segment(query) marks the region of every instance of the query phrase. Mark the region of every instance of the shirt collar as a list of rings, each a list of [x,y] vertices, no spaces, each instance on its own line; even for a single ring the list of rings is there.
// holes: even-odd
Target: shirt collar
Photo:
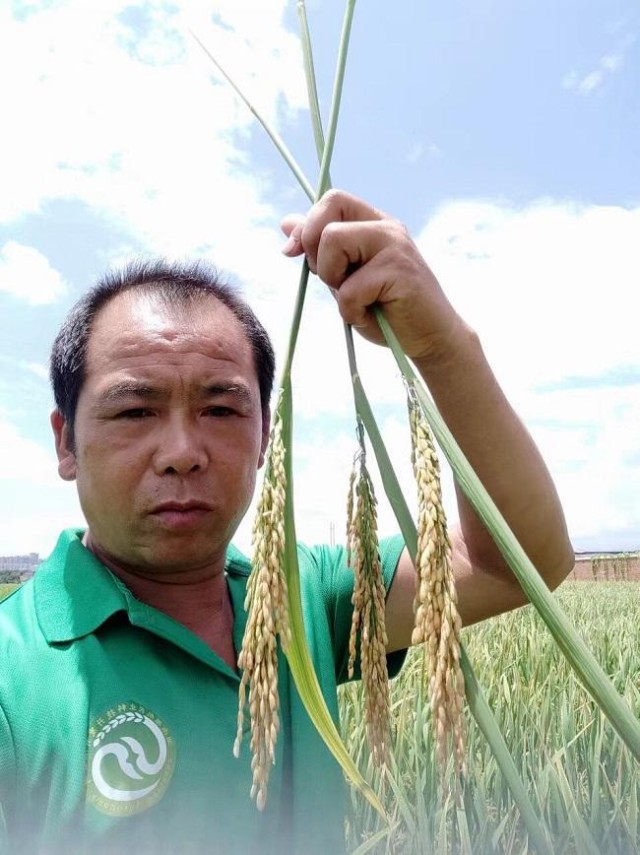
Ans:
[[[84,529],[69,529],[62,532],[52,554],[38,569],[34,576],[34,596],[37,619],[47,643],[66,642],[80,638],[93,632],[118,611],[130,616],[138,612],[143,604],[136,601],[129,589],[82,544]],[[231,544],[227,550],[226,569],[234,614],[234,641],[239,651],[246,622],[244,600],[250,565],[246,558]]]
[[[34,596],[37,619],[46,641],[50,643],[70,641],[91,633],[115,613],[121,611],[128,612],[130,593],[114,576],[81,542],[84,532],[80,529],[70,529],[62,532],[52,554],[34,574]]]

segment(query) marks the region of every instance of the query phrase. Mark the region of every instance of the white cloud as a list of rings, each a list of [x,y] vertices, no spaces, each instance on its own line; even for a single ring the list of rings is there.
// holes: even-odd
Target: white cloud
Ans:
[[[422,160],[425,155],[435,158],[441,155],[441,150],[434,142],[428,143],[421,140],[418,140],[412,144],[406,156],[407,163],[414,164]]]
[[[611,55],[605,56],[601,59],[600,63],[603,69],[613,72],[617,70],[621,67],[622,63],[622,56],[619,54],[613,54]]]
[[[583,94],[587,95],[601,85],[604,79],[604,68],[602,69],[596,69],[585,76],[578,84],[578,91]]]
[[[604,387],[559,389],[532,397],[523,414],[554,476],[559,493],[563,501],[571,533],[575,539],[588,540],[595,546],[608,542],[615,548],[617,532],[636,531],[636,548],[640,546],[640,506],[636,497],[640,494],[640,449],[637,427],[640,422],[640,382],[626,387]]]
[[[191,24],[229,67],[268,117],[273,121],[304,104],[303,76],[290,71],[300,64],[298,39],[281,26],[285,0],[257,3],[244,0],[216,4],[216,25],[203,21],[202,5],[194,1],[179,12],[174,4],[160,1],[135,4],[122,0],[87,5],[83,0],[69,0],[16,21],[5,8],[0,14],[0,74],[3,79],[20,80],[20,86],[7,87],[2,115],[13,133],[5,136],[0,174],[0,221],[8,222],[39,209],[49,199],[80,199],[122,228],[134,232],[151,250],[174,254],[222,244],[248,223],[260,221],[272,213],[261,201],[262,179],[246,169],[238,142],[254,125],[255,119],[216,72],[212,83],[213,66],[186,32]]]
[[[0,249],[0,291],[8,293],[32,305],[42,305],[54,302],[66,293],[67,286],[59,272],[52,267],[48,259],[35,248],[10,240]]]
[[[47,366],[41,363],[25,361],[20,361],[18,366],[44,380],[48,380],[49,376],[49,371]]]
[[[57,462],[53,450],[53,441],[46,447],[23,434],[4,411],[0,411],[0,531],[0,553],[4,555],[26,553],[34,551],[46,556],[52,549],[62,528],[84,524],[74,485],[62,481],[57,475]]]
[[[419,245],[459,311],[481,332],[487,348],[506,383],[521,390],[563,375],[593,375],[619,365],[633,365],[638,363],[640,346],[636,330],[636,318],[630,303],[640,277],[640,265],[636,251],[637,235],[640,228],[640,208],[587,206],[541,201],[520,209],[496,203],[474,201],[446,204],[430,220],[418,238]]]
[[[21,434],[17,427],[5,418],[0,416],[0,447],[2,451],[0,458],[0,482],[5,482],[14,479],[40,486],[53,484],[57,483],[56,464],[54,456],[37,443]],[[6,484],[3,493],[10,494],[12,490],[6,490]]]
[[[27,512],[4,514],[0,519],[0,541],[2,555],[19,555],[37,551],[42,559],[52,552],[60,532],[66,528],[83,527],[83,517],[67,485],[67,495],[61,481],[61,487],[56,491],[46,491],[44,499],[40,497],[38,503],[33,502]]]
[[[579,72],[574,68],[565,75],[562,81],[563,88],[577,92],[582,95],[587,96],[601,87],[609,75],[613,74],[620,70],[623,65],[627,53],[636,40],[634,33],[627,33],[618,43],[614,51],[602,56],[593,69],[585,74]]]
[[[636,249],[640,220],[640,208],[582,206],[545,200],[519,209],[506,204],[474,201],[450,203],[436,212],[418,237],[417,241],[459,312],[479,332],[485,351],[503,387],[539,443],[560,490],[573,536],[611,537],[616,530],[635,526],[640,533],[640,506],[634,489],[640,490],[640,468],[631,469],[628,462],[639,450],[637,427],[640,422],[640,398],[638,385],[616,385],[611,379],[620,368],[640,365],[640,348],[634,297],[640,277],[640,263]],[[584,378],[582,390],[569,379]]]
[[[16,357],[4,355],[0,353],[0,364],[6,365],[12,374],[16,368],[27,372],[43,380],[48,380],[49,374],[48,368],[46,364],[24,360],[14,358]]]

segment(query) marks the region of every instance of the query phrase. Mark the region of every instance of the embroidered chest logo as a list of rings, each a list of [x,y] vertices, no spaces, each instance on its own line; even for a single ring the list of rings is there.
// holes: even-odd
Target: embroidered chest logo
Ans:
[[[159,802],[168,787],[175,767],[176,751],[171,733],[159,717],[139,704],[129,702],[110,709],[93,721],[89,729],[87,775],[87,801],[103,813],[115,816],[131,815],[145,810]]]

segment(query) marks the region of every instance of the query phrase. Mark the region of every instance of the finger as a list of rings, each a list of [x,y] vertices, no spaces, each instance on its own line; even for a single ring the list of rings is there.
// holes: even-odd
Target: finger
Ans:
[[[324,195],[310,210],[305,221],[301,236],[302,242],[311,270],[317,273],[317,260],[319,247],[322,235],[329,224],[334,223],[351,223],[382,220],[384,214],[362,200],[343,191],[331,190]]]
[[[457,316],[433,273],[414,247],[413,253],[407,245],[399,253],[393,248],[381,252],[369,263],[355,270],[336,292],[340,312],[344,321],[358,330],[370,340],[382,343],[383,339],[372,309],[374,303],[384,307],[387,318],[394,328],[407,355],[411,357],[426,353],[425,347],[433,347],[437,338],[447,336],[452,326],[452,322]],[[428,319],[429,331],[425,327],[425,318]],[[427,341],[427,337],[432,340],[430,346]]]
[[[365,267],[357,270],[348,277],[343,287],[335,291],[341,316],[345,322],[357,329],[364,329],[369,326],[377,327],[372,315],[372,306],[377,303],[384,304],[391,296],[391,292],[396,281],[392,270],[378,269],[373,277],[369,269]]]
[[[390,220],[380,220],[372,222],[353,222],[329,223],[324,229],[321,235],[316,260],[316,270],[319,277],[332,288],[339,288],[346,279],[357,269],[387,250],[397,250],[399,243],[406,241],[406,232],[401,225]]]
[[[292,214],[286,216],[281,223],[281,229],[288,238],[286,242],[281,249],[282,253],[290,257],[294,257],[303,253],[303,249],[301,237],[305,219],[302,215]]]
[[[294,213],[285,216],[281,221],[280,226],[283,233],[287,236],[289,236],[295,227],[303,225],[305,221],[305,215]]]

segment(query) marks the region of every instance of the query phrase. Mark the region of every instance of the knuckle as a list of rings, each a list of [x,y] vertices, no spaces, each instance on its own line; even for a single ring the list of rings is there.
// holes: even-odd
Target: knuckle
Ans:
[[[332,249],[340,242],[341,230],[341,223],[335,222],[328,222],[324,228],[322,234],[321,244],[323,248]]]
[[[344,280],[344,275],[333,266],[325,265],[321,262],[318,266],[317,274],[319,277],[325,284],[333,289],[338,289]]]
[[[330,188],[322,197],[322,203],[328,207],[332,207],[343,202],[348,196],[348,194],[341,190],[336,188]]]
[[[403,222],[394,218],[387,218],[384,222],[390,236],[396,240],[401,241],[404,243],[413,243],[411,236],[407,227]]]

